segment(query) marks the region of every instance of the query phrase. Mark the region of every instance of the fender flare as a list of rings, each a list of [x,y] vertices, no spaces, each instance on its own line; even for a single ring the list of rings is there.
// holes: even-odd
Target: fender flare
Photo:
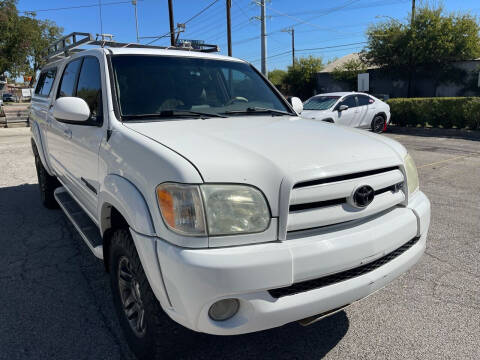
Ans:
[[[144,197],[135,185],[124,177],[114,174],[108,174],[104,180],[98,196],[100,227],[102,236],[110,226],[110,214],[112,206],[122,215],[132,229],[139,234],[148,235],[155,235],[155,230],[150,212]]]
[[[34,155],[38,155],[45,169],[50,176],[55,176],[54,172],[51,169],[49,165],[46,160],[46,157],[44,151],[44,144],[42,140],[41,133],[37,122],[31,122],[31,130],[32,134],[31,141],[32,148]]]

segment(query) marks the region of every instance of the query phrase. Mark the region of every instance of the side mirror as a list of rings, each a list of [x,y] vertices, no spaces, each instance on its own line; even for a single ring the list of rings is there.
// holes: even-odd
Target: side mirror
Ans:
[[[289,101],[291,104],[296,113],[299,114],[303,111],[303,104],[301,100],[297,97],[291,97],[289,100]]]
[[[347,110],[349,107],[346,105],[341,105],[338,107],[338,111],[341,111],[339,112]]]
[[[53,116],[60,121],[64,120],[67,121],[74,121],[83,122],[89,119],[91,114],[90,109],[87,103],[83,99],[76,97],[61,97],[56,100],[54,104]]]

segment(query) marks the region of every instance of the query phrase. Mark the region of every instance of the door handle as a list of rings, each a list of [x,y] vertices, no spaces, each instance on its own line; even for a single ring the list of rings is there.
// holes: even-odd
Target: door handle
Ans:
[[[64,129],[63,132],[64,136],[68,138],[71,138],[72,136],[72,131],[69,129]]]

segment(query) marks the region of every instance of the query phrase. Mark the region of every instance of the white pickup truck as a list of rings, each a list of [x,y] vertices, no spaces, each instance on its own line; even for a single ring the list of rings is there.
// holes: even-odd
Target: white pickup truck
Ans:
[[[110,275],[114,304],[130,347],[139,358],[161,358],[162,329],[169,318],[194,331],[220,335],[232,335],[265,330],[298,320],[307,325],[378,290],[411,268],[424,253],[430,218],[430,202],[420,190],[415,163],[401,144],[384,136],[298,117],[302,103],[294,97],[291,105],[252,65],[239,59],[193,51],[116,46],[111,42],[109,47],[98,47],[54,58],[43,68],[32,100],[31,113],[32,144],[42,201],[48,209],[59,205],[95,256],[103,260]]]

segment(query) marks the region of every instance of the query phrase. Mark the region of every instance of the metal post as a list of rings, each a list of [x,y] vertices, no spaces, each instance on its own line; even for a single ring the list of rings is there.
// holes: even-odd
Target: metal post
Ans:
[[[139,42],[139,37],[138,24],[137,7],[137,0],[132,0],[132,4],[134,5],[135,14],[136,32],[136,40],[138,44]]]
[[[226,0],[226,6],[227,26],[227,31],[228,51],[228,56],[232,56],[232,52],[231,33],[231,0]]]
[[[266,59],[267,57],[266,26],[265,12],[266,12],[265,0],[261,0],[261,19],[260,17],[261,23],[261,71],[264,76],[268,76]]]
[[[175,35],[174,26],[173,7],[172,0],[168,0],[169,14],[170,28],[170,32],[171,46],[175,46]]]

